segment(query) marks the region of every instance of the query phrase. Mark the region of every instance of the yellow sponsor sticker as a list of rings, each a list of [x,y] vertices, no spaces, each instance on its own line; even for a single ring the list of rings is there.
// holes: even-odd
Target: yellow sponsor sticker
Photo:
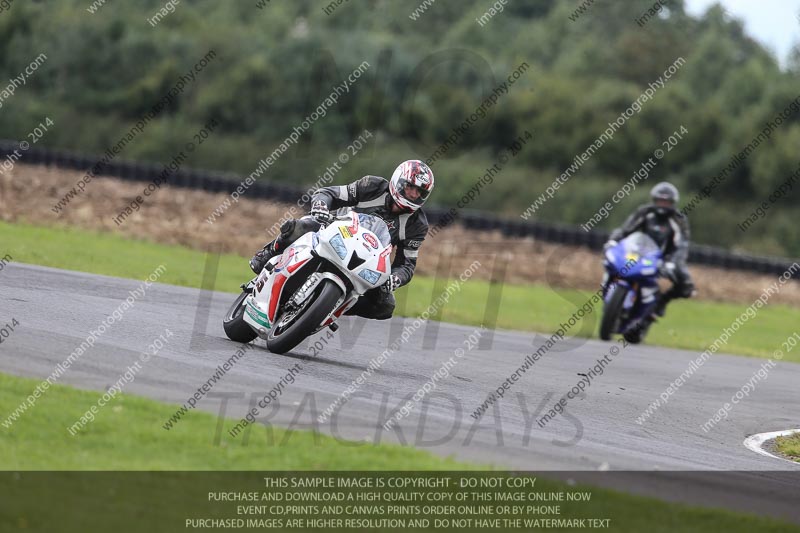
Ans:
[[[349,228],[343,227],[345,226],[340,226],[339,229],[340,232],[344,238],[350,238],[353,236],[352,235],[348,229]]]

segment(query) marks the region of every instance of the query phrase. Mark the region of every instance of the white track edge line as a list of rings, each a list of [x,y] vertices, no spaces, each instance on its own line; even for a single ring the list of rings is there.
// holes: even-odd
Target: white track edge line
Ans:
[[[800,429],[789,429],[791,430],[777,431],[757,434],[747,437],[743,442],[744,446],[753,451],[759,454],[791,463],[796,466],[800,466],[800,463],[775,455],[763,449],[764,442],[777,438],[775,437],[789,436],[796,433],[800,433]]]

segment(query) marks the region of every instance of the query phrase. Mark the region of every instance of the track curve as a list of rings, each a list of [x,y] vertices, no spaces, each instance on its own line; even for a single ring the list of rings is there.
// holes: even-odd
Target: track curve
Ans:
[[[702,503],[767,512],[799,522],[800,487],[788,487],[783,473],[800,470],[798,466],[753,453],[741,444],[750,435],[798,425],[797,386],[800,381],[800,365],[781,362],[746,400],[737,405],[728,418],[706,434],[699,427],[735,393],[764,362],[757,359],[717,354],[642,426],[634,422],[641,412],[686,369],[696,353],[650,346],[630,346],[581,396],[568,404],[568,417],[557,417],[542,430],[535,423],[537,409],[549,409],[610,346],[596,340],[568,339],[537,362],[512,388],[508,395],[476,423],[469,415],[535,349],[531,333],[495,331],[491,348],[468,351],[434,392],[393,430],[382,429],[387,417],[435,373],[475,328],[441,323],[436,333],[422,329],[386,361],[329,423],[319,424],[315,418],[351,384],[402,330],[404,319],[379,322],[348,318],[318,356],[311,357],[308,342],[284,357],[269,353],[261,340],[215,385],[212,395],[198,402],[198,408],[219,413],[223,394],[228,398],[225,416],[241,419],[254,398],[261,398],[299,359],[304,369],[282,394],[279,409],[269,409],[268,423],[302,429],[315,429],[349,440],[408,444],[437,453],[518,470],[589,471],[603,470],[650,471],[745,471],[741,480],[719,483],[712,498],[703,493]],[[62,384],[103,391],[167,326],[175,336],[146,366],[124,391],[178,404],[185,402],[240,347],[226,338],[220,321],[235,296],[155,283],[58,382]],[[0,372],[43,379],[142,282],[132,280],[12,263],[0,275],[1,322],[15,318],[21,323],[16,333],[0,349]],[[650,485],[639,475],[627,484],[617,480],[611,485],[676,501],[692,501],[692,490],[664,481]]]

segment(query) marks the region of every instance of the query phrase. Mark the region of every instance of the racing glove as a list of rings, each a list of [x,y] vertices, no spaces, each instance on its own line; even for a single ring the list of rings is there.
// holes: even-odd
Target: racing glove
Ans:
[[[609,240],[604,244],[603,249],[605,251],[617,245],[619,243],[615,240]]]
[[[328,206],[322,201],[318,200],[313,203],[309,214],[318,222],[323,225],[327,225],[333,220],[333,216],[330,212]]]
[[[388,279],[382,287],[384,291],[390,293],[396,291],[400,287],[401,281],[399,277],[395,274],[391,274]]]
[[[675,280],[675,274],[676,266],[674,262],[670,261],[665,261],[660,263],[658,271],[659,271],[659,275],[673,281]]]

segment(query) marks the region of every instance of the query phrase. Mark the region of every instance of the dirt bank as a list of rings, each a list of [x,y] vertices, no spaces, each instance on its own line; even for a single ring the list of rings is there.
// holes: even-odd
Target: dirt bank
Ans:
[[[214,247],[248,257],[269,238],[265,231],[286,213],[291,205],[252,200],[243,198],[212,224],[205,220],[227,196],[164,186],[146,199],[139,209],[118,225],[113,219],[143,191],[145,184],[121,181],[113,178],[98,178],[88,184],[84,193],[74,200],[58,215],[51,209],[82,176],[82,172],[21,164],[0,177],[0,218],[8,222],[23,221],[37,225],[67,225],[117,233],[121,235],[204,250]],[[556,245],[531,239],[505,239],[499,233],[469,232],[457,225],[440,232],[423,245],[418,272],[433,275],[438,267],[444,269],[450,261],[451,272],[461,272],[477,258],[485,265],[494,263],[497,276],[505,263],[507,283],[544,283],[556,287],[591,289],[597,287],[602,271],[599,255],[585,248]],[[728,271],[714,268],[695,266],[692,271],[702,299],[751,303],[777,277]],[[800,306],[800,284],[790,283],[771,301]]]

